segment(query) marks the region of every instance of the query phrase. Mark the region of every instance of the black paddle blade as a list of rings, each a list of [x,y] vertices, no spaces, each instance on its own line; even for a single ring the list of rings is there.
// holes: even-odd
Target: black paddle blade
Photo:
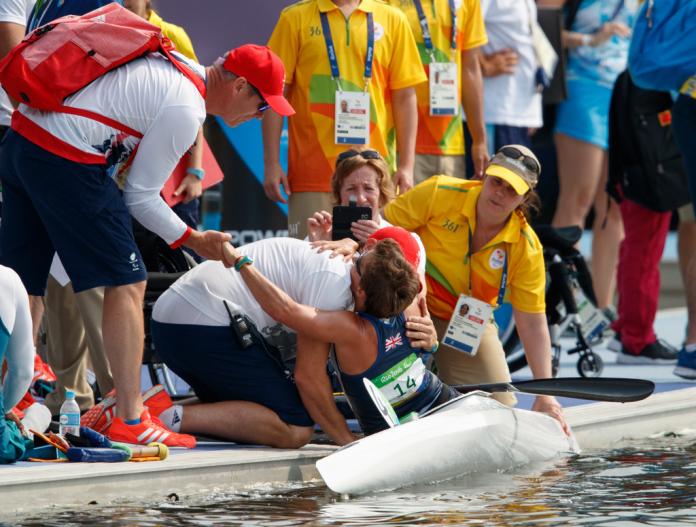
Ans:
[[[462,385],[453,387],[463,393],[478,390],[487,392],[516,391],[538,395],[548,395],[590,400],[614,402],[630,402],[644,399],[653,393],[655,386],[652,381],[640,379],[616,378],[577,378],[539,379],[507,383],[502,383],[475,385]]]

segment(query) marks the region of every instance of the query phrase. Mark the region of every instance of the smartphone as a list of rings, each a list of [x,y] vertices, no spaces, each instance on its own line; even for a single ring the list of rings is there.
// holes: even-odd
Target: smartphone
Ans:
[[[351,223],[363,219],[372,219],[372,211],[370,207],[346,206],[337,206],[333,208],[333,215],[332,240],[338,240],[348,238],[358,241],[351,232]]]

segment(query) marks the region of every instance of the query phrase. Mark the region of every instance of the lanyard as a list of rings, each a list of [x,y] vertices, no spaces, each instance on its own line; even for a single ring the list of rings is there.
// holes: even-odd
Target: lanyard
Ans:
[[[496,307],[500,307],[502,305],[504,298],[506,289],[508,272],[508,264],[507,249],[504,253],[503,267]],[[469,276],[468,280],[469,296],[472,296],[472,269],[471,271],[473,265],[471,248],[473,235],[472,234],[470,226],[468,230],[469,236],[469,244],[467,252],[467,260],[469,268]]]
[[[340,79],[340,75],[335,48],[332,37],[327,15],[325,12],[321,12],[320,15],[322,27],[322,31],[326,46],[332,74],[332,79],[336,81]],[[372,74],[372,66],[374,54],[374,28],[373,13],[367,12],[367,46],[365,62],[364,76],[366,89]],[[338,85],[340,91],[340,82]]]
[[[425,46],[431,57],[434,63],[432,38],[430,32],[429,25],[422,6],[421,0],[413,0],[415,6],[417,11]],[[457,18],[454,4],[454,0],[448,0],[449,7],[452,21],[452,28],[450,42],[450,47],[452,50],[456,50],[457,29]]]

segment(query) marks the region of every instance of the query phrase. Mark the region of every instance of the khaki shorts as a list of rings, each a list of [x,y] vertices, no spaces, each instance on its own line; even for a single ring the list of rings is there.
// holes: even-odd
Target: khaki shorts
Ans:
[[[288,235],[293,238],[304,239],[307,235],[307,219],[317,212],[323,210],[330,212],[332,211],[333,206],[331,193],[316,192],[298,192],[293,193],[289,196],[288,217]]]
[[[490,322],[485,330],[477,354],[473,357],[442,344],[434,355],[438,374],[442,381],[450,385],[465,384],[476,384],[510,382],[511,378],[504,351],[498,335],[498,330],[495,324]],[[513,393],[499,392],[492,395],[496,400],[509,406],[516,406],[517,400]],[[439,338],[441,342],[449,322],[432,317]]]
[[[416,154],[415,160],[414,177],[414,184],[418,184],[434,175],[447,175],[457,177],[464,179],[466,176],[465,159],[465,155],[445,155],[423,154]]]

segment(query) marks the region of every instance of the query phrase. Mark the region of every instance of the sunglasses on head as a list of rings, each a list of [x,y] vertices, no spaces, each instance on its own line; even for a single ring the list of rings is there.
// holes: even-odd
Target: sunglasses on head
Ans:
[[[364,160],[376,160],[382,158],[379,152],[373,150],[369,150],[359,151],[352,149],[340,153],[336,161],[336,166],[347,159],[360,155]]]
[[[498,152],[510,159],[520,161],[523,165],[526,168],[535,174],[539,176],[541,168],[538,162],[533,158],[525,154],[515,147],[508,146],[500,149]]]
[[[248,83],[248,84],[254,93],[261,99],[261,102],[258,106],[257,111],[260,112],[264,112],[270,108],[270,106],[256,87],[250,83]]]

